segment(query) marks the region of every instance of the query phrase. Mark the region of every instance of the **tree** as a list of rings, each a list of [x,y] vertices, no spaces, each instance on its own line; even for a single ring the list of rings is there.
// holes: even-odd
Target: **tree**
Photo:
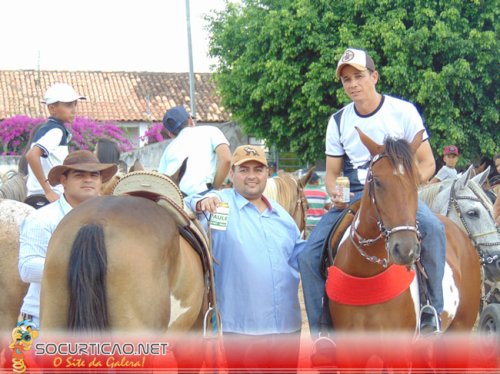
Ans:
[[[279,149],[296,151],[303,160],[313,161],[324,156],[324,139],[329,116],[349,101],[335,75],[336,64],[346,47],[366,49],[373,58],[381,75],[377,90],[413,102],[420,111],[431,134],[431,146],[439,152],[444,145],[454,143],[463,150],[462,155],[469,160],[498,152],[500,146],[498,81],[499,75],[499,47],[496,21],[500,12],[499,0],[382,0],[378,1],[358,0],[333,1],[329,0],[242,0],[240,4],[227,3],[226,9],[208,17],[211,36],[210,55],[218,59],[214,76],[224,105],[243,126],[245,131],[268,141]]]

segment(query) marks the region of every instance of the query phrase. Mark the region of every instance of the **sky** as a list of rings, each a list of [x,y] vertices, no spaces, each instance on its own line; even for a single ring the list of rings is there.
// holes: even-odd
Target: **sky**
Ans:
[[[5,70],[32,69],[51,70],[118,71],[189,72],[186,13],[186,0],[0,0],[0,6],[0,69]],[[207,57],[209,40],[204,16],[211,11],[224,9],[225,0],[190,0],[191,28],[194,72],[209,72],[216,61]]]

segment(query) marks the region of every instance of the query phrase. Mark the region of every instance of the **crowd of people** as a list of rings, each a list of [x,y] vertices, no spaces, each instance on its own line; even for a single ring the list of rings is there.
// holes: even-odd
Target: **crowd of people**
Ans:
[[[361,198],[371,156],[359,139],[356,127],[381,145],[388,134],[411,141],[420,130],[424,130],[422,142],[415,155],[421,184],[433,183],[457,176],[458,147],[450,145],[443,149],[444,166],[435,174],[435,162],[429,141],[429,135],[415,106],[404,100],[380,93],[376,87],[380,77],[372,58],[363,50],[348,48],[338,60],[336,76],[351,102],[330,117],[325,139],[326,171],[323,184],[319,175],[314,173],[305,190],[309,205],[305,241],[291,217],[280,205],[262,195],[268,178],[276,173],[276,164],[269,163],[262,148],[250,145],[240,146],[231,154],[228,140],[218,128],[211,126],[198,126],[183,106],[171,108],[165,113],[163,124],[171,140],[164,152],[158,167],[159,173],[172,174],[187,159],[186,173],[179,186],[186,197],[186,204],[203,219],[203,213],[214,213],[222,202],[229,206],[227,228],[212,231],[212,250],[217,261],[214,267],[216,292],[224,334],[248,341],[248,346],[271,347],[270,353],[283,348],[283,336],[287,337],[287,352],[298,359],[301,318],[298,296],[298,285],[301,278],[311,337],[316,338],[321,331],[320,321],[325,299],[325,280],[319,270],[323,244],[329,231],[347,206],[336,187],[339,176],[349,177],[352,203]],[[47,123],[37,127],[32,134],[26,154],[29,198],[36,195],[45,198],[45,205],[27,217],[21,228],[19,270],[22,280],[30,284],[19,318],[39,323],[40,286],[48,242],[58,223],[71,209],[100,194],[101,186],[114,175],[120,162],[120,152],[116,143],[107,139],[98,140],[94,154],[88,151],[67,152],[71,135],[65,125],[74,119],[78,100],[86,100],[69,85],[58,83],[47,89],[44,100],[50,114]],[[429,302],[439,314],[443,309],[442,283],[445,261],[445,238],[443,225],[423,202],[418,203],[417,217],[422,235],[422,262],[428,275]],[[440,322],[433,313],[423,313],[421,329],[437,330]],[[500,168],[500,155],[497,154],[490,184],[498,196]],[[227,361],[236,360],[241,351],[234,351],[232,344],[226,344]],[[268,361],[275,363],[284,357],[269,354]],[[494,211],[499,222],[500,204],[497,197]],[[223,189],[229,175],[231,187]]]

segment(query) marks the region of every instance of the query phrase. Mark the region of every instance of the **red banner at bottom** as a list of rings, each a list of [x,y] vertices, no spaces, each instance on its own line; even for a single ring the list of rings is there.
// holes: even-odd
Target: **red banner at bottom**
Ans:
[[[288,334],[284,335],[254,336],[225,335],[219,338],[203,338],[195,335],[166,337],[138,336],[103,337],[73,336],[38,336],[32,339],[27,335],[14,342],[5,337],[0,343],[0,373],[26,373],[49,372],[54,373],[149,372],[178,372],[198,370],[202,372],[297,372],[332,372],[345,373],[360,372],[425,373],[429,372],[466,373],[499,373],[499,354],[496,336],[485,336],[474,333],[457,335],[445,334],[424,338],[396,334],[383,337],[371,334],[360,334],[336,335],[334,340],[323,338],[313,344],[308,335]]]

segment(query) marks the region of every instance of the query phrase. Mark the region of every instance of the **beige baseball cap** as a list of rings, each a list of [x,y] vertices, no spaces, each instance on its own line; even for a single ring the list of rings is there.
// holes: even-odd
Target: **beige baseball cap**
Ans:
[[[367,71],[365,70],[375,71],[375,65],[373,60],[365,51],[357,49],[349,48],[345,50],[342,56],[338,62],[336,72],[336,77],[340,78],[341,69],[346,65],[350,65],[360,71]]]
[[[249,161],[256,161],[262,164],[267,167],[268,165],[264,150],[260,147],[251,145],[244,145],[237,148],[233,154],[231,161],[231,166],[237,166]]]

